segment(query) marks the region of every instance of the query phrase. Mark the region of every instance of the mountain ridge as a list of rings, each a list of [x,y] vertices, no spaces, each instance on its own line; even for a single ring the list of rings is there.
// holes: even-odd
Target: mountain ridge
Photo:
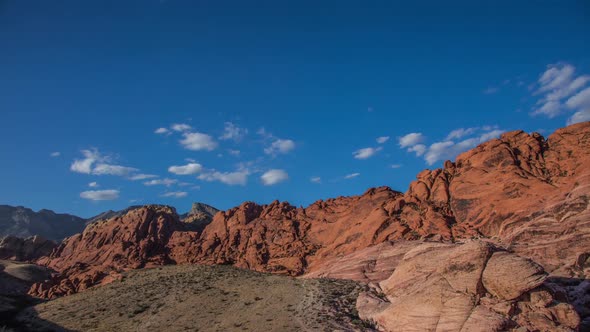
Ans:
[[[487,238],[543,265],[549,271],[570,274],[582,248],[590,248],[590,230],[587,199],[590,191],[590,173],[584,166],[590,164],[590,123],[586,122],[560,129],[546,139],[537,133],[529,134],[519,131],[508,132],[458,156],[455,162],[446,161],[443,168],[421,171],[404,194],[387,187],[370,188],[362,195],[319,200],[304,208],[277,201],[263,205],[247,202],[226,211],[218,212],[201,232],[190,230],[171,209],[143,207],[131,212],[129,229],[140,229],[126,235],[125,251],[132,250],[138,259],[127,266],[110,257],[104,260],[83,253],[89,245],[116,255],[117,249],[113,237],[125,216],[101,222],[68,240],[40,263],[59,270],[75,267],[74,262],[87,264],[82,271],[92,270],[94,265],[116,274],[117,270],[167,262],[181,263],[228,264],[257,271],[291,275],[299,275],[323,269],[336,257],[344,257],[360,250],[386,242],[425,240],[453,242],[474,238]],[[58,293],[77,292],[77,284],[61,289]],[[66,280],[77,274],[78,267],[67,272]],[[161,230],[166,234],[148,233],[141,229]],[[43,296],[52,296],[52,290],[44,288]],[[103,276],[82,287],[98,282],[107,275],[101,270]],[[555,236],[569,240],[555,243]],[[91,245],[99,233],[103,239]],[[548,231],[542,234],[531,225]],[[577,245],[568,245],[575,237]],[[537,242],[537,246],[527,245],[530,241]],[[570,211],[564,220],[563,211]]]

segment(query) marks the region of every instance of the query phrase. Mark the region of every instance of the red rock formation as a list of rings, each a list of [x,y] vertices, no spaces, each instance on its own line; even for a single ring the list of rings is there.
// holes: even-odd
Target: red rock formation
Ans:
[[[111,272],[171,262],[182,263],[230,264],[255,270],[292,275],[329,272],[329,264],[343,264],[355,254],[379,244],[424,239],[448,242],[476,237],[484,237],[502,246],[540,262],[547,271],[563,276],[588,275],[587,257],[590,252],[590,221],[588,204],[590,188],[590,123],[586,122],[558,130],[546,140],[537,134],[530,135],[521,131],[509,132],[459,156],[455,163],[446,162],[443,169],[427,170],[420,172],[405,194],[383,187],[371,189],[359,196],[338,198],[315,202],[305,209],[276,201],[266,206],[248,202],[224,212],[219,212],[200,234],[186,230],[169,207],[144,207],[117,218],[90,225],[82,234],[68,238],[50,257],[40,262],[61,272],[63,277],[52,286],[44,285],[32,293],[47,296],[74,292],[99,281]],[[369,256],[356,256],[347,273],[377,279],[386,275],[387,268],[373,268]],[[395,266],[397,257],[389,261]],[[399,252],[390,256],[401,257]],[[85,278],[75,277],[77,272]]]
[[[384,187],[371,189],[361,196],[343,197],[317,202],[304,209],[277,202],[264,206],[246,203],[219,216],[206,228],[198,242],[197,258],[188,261],[203,261],[211,263],[229,263],[258,270],[293,274],[320,269],[326,260],[348,254],[385,241],[410,240],[432,237],[448,240],[476,237],[492,238],[521,254],[539,261],[550,271],[558,269],[570,269],[580,254],[590,249],[590,222],[588,205],[590,187],[590,123],[586,122],[558,130],[546,140],[537,133],[530,135],[520,131],[509,132],[459,156],[455,163],[446,162],[444,169],[426,170],[420,173],[404,195]]]
[[[184,230],[184,224],[180,222],[174,209],[166,206],[150,205],[129,211],[124,215],[108,220],[98,221],[91,224],[81,234],[77,234],[63,241],[50,255],[39,260],[38,264],[54,269],[60,273],[48,283],[34,285],[30,292],[33,295],[48,298],[75,293],[97,284],[110,281],[121,271],[173,263],[169,256],[170,249],[168,243],[173,233]]]

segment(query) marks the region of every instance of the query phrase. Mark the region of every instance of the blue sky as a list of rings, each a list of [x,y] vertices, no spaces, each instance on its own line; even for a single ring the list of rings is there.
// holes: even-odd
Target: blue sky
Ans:
[[[452,2],[338,1],[23,1],[0,1],[0,204],[23,205],[35,209],[46,208],[87,217],[108,209],[120,209],[133,204],[161,203],[175,206],[184,213],[195,200],[226,209],[249,199],[263,204],[279,198],[301,206],[322,198],[359,194],[371,186],[387,185],[403,192],[421,169],[439,167],[444,160],[504,131],[518,129],[548,133],[568,123],[590,119],[590,55],[587,37],[590,30],[590,6],[582,1],[538,1]]]

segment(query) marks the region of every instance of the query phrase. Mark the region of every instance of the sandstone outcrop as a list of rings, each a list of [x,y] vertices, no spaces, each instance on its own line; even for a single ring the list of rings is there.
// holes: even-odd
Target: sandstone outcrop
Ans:
[[[545,293],[533,290],[545,279],[543,271],[550,273],[554,286],[578,280],[564,291],[580,313],[587,302],[586,282],[590,272],[590,121],[559,129],[546,140],[540,135],[516,131],[507,133],[458,156],[455,162],[447,161],[441,169],[422,171],[404,194],[385,187],[368,189],[363,195],[318,201],[305,208],[278,201],[265,205],[247,202],[229,210],[217,213],[200,232],[182,222],[171,207],[147,206],[131,210],[122,215],[90,224],[83,233],[67,238],[51,255],[38,262],[60,272],[50,283],[36,284],[30,294],[46,297],[70,294],[110,280],[123,270],[170,263],[231,264],[242,268],[295,276],[300,275],[349,278],[375,284],[380,282],[392,304],[379,303],[378,310],[387,307],[388,318],[405,295],[396,293],[386,285],[392,284],[410,289],[424,283],[430,293],[449,298],[449,306],[470,310],[463,323],[468,327],[484,319],[500,327],[511,321],[526,327],[520,320],[534,320],[537,327],[542,318],[524,315],[530,306],[546,317],[569,317],[570,313],[563,305],[539,306],[549,299]],[[414,254],[427,260],[417,264],[417,273],[407,280],[400,277],[403,265]],[[472,252],[459,251],[454,243],[478,238],[486,240]],[[408,311],[427,299],[427,293],[419,293],[403,302]],[[507,302],[522,306],[520,316],[500,312]],[[456,270],[441,270],[435,262],[427,263],[430,256],[456,266]],[[575,325],[550,318],[551,324]],[[524,263],[528,261],[513,254],[537,261],[540,265]],[[522,300],[530,293],[536,304]],[[480,306],[477,297],[493,304]],[[439,300],[435,310],[446,308]],[[448,326],[456,326],[458,320],[449,320]],[[472,260],[472,266],[464,266],[467,259]]]
[[[381,293],[369,292],[360,296],[356,304],[360,317],[375,322],[379,328],[388,331],[503,331],[520,328],[530,331],[576,331],[579,327],[580,319],[573,305],[562,302],[554,295],[555,291],[542,286],[548,276],[540,266],[533,262],[510,253],[500,251],[489,243],[478,241],[472,241],[462,245],[426,243],[411,250],[406,254],[391,276],[380,283]]]
[[[173,263],[168,254],[170,250],[167,245],[174,232],[184,230],[185,225],[180,221],[174,209],[166,206],[149,205],[141,208],[131,210],[127,214],[108,220],[98,221],[91,224],[81,234],[77,234],[63,241],[50,255],[39,260],[38,264],[48,267],[59,272],[50,282],[37,284],[32,287],[30,293],[37,296],[48,298],[75,293],[100,283],[109,281],[116,277],[121,271]]]
[[[304,271],[313,272],[324,267],[326,262],[380,243],[404,240],[432,239],[448,241],[473,238],[489,238],[521,255],[539,261],[549,272],[556,271],[563,275],[575,275],[575,266],[580,254],[590,252],[590,210],[588,206],[590,189],[590,122],[585,122],[558,130],[546,140],[539,134],[527,134],[521,131],[509,132],[459,156],[455,162],[446,162],[443,169],[422,171],[405,194],[383,187],[370,189],[361,196],[343,197],[317,202],[306,208],[297,208],[285,202],[274,202],[268,205],[259,205],[249,202],[217,215],[209,226],[205,228],[193,250],[198,256],[192,260],[213,263],[227,263],[258,270],[296,275]]]

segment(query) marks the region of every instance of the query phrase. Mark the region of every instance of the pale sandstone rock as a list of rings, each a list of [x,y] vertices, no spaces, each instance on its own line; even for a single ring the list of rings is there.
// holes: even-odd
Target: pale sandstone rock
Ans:
[[[520,327],[533,331],[537,330],[546,331],[577,329],[580,324],[580,319],[572,305],[556,301],[548,290],[541,288],[534,291],[529,290],[540,285],[545,279],[544,271],[536,264],[528,260],[504,251],[500,251],[489,243],[480,241],[472,241],[459,245],[427,243],[408,251],[390,277],[379,284],[385,299],[376,295],[362,295],[357,302],[357,308],[362,318],[375,322],[379,328],[385,331],[503,331]],[[494,283],[490,283],[490,278],[498,278]]]

